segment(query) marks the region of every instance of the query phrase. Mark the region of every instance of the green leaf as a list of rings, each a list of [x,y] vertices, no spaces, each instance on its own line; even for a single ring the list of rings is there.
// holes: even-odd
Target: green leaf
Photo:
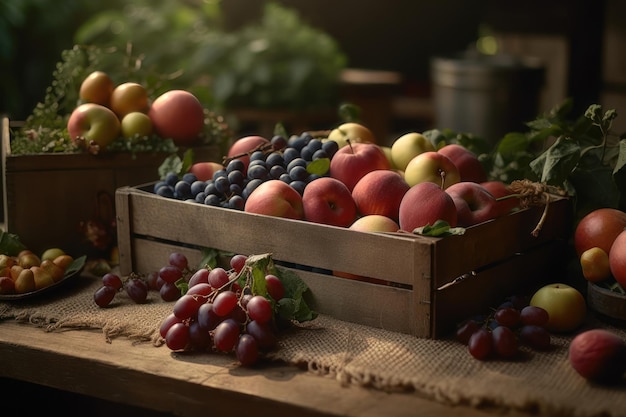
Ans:
[[[502,155],[505,159],[509,159],[513,157],[516,153],[527,150],[529,145],[528,139],[526,135],[522,133],[513,132],[505,135],[499,143],[497,148],[497,152]]]
[[[159,178],[164,179],[170,173],[174,173],[178,174],[182,169],[183,163],[181,159],[178,155],[174,154],[166,157],[159,167],[158,170]]]
[[[285,289],[285,294],[278,304],[279,313],[283,318],[295,320],[299,322],[309,321],[317,317],[317,313],[311,310],[304,299],[304,295],[310,289],[294,271],[282,268],[276,268],[275,272],[276,276],[280,279]]]
[[[11,256],[18,256],[19,252],[27,248],[21,241],[18,235],[6,232],[3,231],[0,237],[0,253],[5,254]]]
[[[68,276],[75,273],[79,271],[84,267],[86,260],[86,255],[84,255],[80,257],[73,260],[72,262],[67,268],[64,275]]]
[[[461,235],[465,233],[465,229],[460,227],[452,228],[449,223],[443,220],[438,220],[432,225],[428,224],[425,226],[414,229],[413,233],[421,235],[435,237],[439,237],[453,235]]]
[[[319,158],[308,163],[306,169],[309,174],[315,174],[321,176],[323,176],[328,173],[330,166],[330,158]]]
[[[202,257],[199,263],[199,268],[207,268],[212,269],[216,267],[218,262],[218,258],[220,253],[218,250],[210,248],[204,248],[202,251]]]
[[[530,167],[540,180],[540,182],[557,186],[563,184],[569,176],[580,159],[580,146],[573,140],[561,136],[550,148],[530,163]]]

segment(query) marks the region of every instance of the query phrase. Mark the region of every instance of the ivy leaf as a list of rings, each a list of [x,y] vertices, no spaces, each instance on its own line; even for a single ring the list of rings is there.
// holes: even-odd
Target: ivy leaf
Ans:
[[[555,185],[562,185],[567,179],[580,159],[580,154],[581,150],[579,144],[572,140],[562,137],[560,137],[552,146],[530,163],[530,167],[540,180],[543,183]]]

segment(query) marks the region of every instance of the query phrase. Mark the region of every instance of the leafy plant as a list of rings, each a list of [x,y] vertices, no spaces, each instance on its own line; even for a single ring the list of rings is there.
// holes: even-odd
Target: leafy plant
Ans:
[[[612,131],[612,124],[618,113],[612,109],[605,111],[597,104],[590,105],[584,114],[572,117],[572,100],[568,99],[546,113],[527,123],[528,132],[509,132],[490,150],[485,148],[485,142],[479,137],[455,132],[434,130],[424,133],[436,144],[458,142],[476,152],[488,170],[491,179],[501,180],[507,183],[524,179],[560,188],[574,198],[576,215],[579,218],[596,208],[611,207],[626,211],[626,135]]]

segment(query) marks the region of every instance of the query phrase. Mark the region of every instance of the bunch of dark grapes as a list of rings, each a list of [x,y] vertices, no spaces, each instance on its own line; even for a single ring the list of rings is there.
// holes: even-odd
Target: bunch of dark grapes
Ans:
[[[288,140],[278,134],[272,138],[269,145],[261,147],[248,154],[250,160],[247,167],[241,158],[228,159],[223,169],[216,171],[211,179],[204,181],[198,180],[194,174],[187,173],[182,176],[172,173],[154,185],[153,191],[160,196],[214,206],[239,210],[243,210],[248,196],[262,183],[269,180],[282,180],[302,194],[307,184],[320,177],[320,174],[310,173],[307,167],[312,161],[324,158],[331,159],[338,149],[338,144],[334,141],[323,141],[307,132],[300,135],[293,135]]]
[[[169,255],[169,260],[168,265],[163,266],[159,271],[150,273],[143,277],[136,274],[132,274],[124,280],[118,275],[114,273],[107,273],[102,278],[102,285],[94,294],[94,301],[100,307],[108,307],[118,292],[125,290],[129,297],[136,303],[140,304],[146,302],[150,290],[154,290],[159,291],[161,298],[165,301],[174,301],[181,297],[182,293],[181,289],[178,284],[182,281],[186,281],[192,272],[189,268],[186,256],[178,252],[174,252]]]
[[[199,269],[190,278],[187,292],[174,303],[173,312],[164,319],[160,327],[160,334],[169,348],[174,351],[214,351],[228,353],[234,352],[239,362],[246,367],[256,363],[261,354],[276,347],[278,328],[274,313],[274,306],[284,295],[285,291],[282,283],[278,277],[272,274],[265,274],[265,284],[268,296],[254,295],[251,290],[253,277],[251,271],[246,270],[246,255],[234,255],[230,261],[231,269],[227,270],[221,267],[210,269]],[[246,274],[245,285],[240,285],[242,274]]]
[[[469,353],[476,359],[485,360],[495,356],[504,359],[510,359],[518,355],[521,346],[525,346],[533,350],[544,351],[551,348],[551,339],[549,331],[545,327],[549,317],[548,313],[544,308],[528,305],[518,306],[507,301],[486,317],[466,320],[458,327],[456,333],[456,339],[467,346]]]

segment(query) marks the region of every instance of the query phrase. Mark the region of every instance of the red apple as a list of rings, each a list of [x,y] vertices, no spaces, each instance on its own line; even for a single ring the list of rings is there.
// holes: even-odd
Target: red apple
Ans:
[[[626,228],[615,239],[611,247],[609,254],[609,264],[611,273],[617,282],[624,288],[626,288]]]
[[[470,181],[479,183],[487,181],[487,175],[484,167],[476,155],[462,145],[456,144],[447,144],[437,151],[443,154],[449,158],[456,166],[459,172],[461,181]]]
[[[494,196],[478,183],[469,181],[463,181],[450,186],[445,190],[452,198],[455,204],[457,211],[457,225],[463,227],[467,227],[493,219],[499,216],[499,212],[497,202]]]
[[[204,129],[204,108],[198,99],[191,93],[184,90],[170,90],[157,97],[152,104],[148,113],[152,121],[156,133],[163,138],[171,138],[177,146],[188,146],[192,145],[198,141]]]
[[[436,151],[426,151],[415,156],[407,165],[404,172],[404,176],[407,183],[411,186],[424,182],[431,182],[437,184],[440,188],[444,189],[455,183],[460,182],[460,175],[458,169],[448,157]]]
[[[575,336],[571,342],[568,351],[568,358],[571,365],[576,372],[583,377],[593,382],[604,384],[610,384],[622,382],[626,368],[626,341],[615,333],[608,330],[598,328],[584,331]]]
[[[389,162],[383,150],[378,145],[371,143],[349,143],[348,145],[341,148],[336,152],[331,160],[329,173],[331,177],[338,179],[345,184],[351,192],[359,180],[368,173],[375,170],[389,170],[390,166]]]
[[[120,122],[116,115],[107,107],[93,103],[86,103],[78,106],[71,114],[68,120],[67,127],[70,139],[73,141],[81,137],[89,141],[93,141],[99,145],[102,150],[103,150],[120,135]]]
[[[304,217],[307,221],[341,227],[347,227],[353,223],[357,214],[357,208],[350,191],[344,183],[332,177],[323,177],[310,182],[305,188],[302,196],[302,200],[304,211]]]
[[[271,142],[264,137],[260,136],[253,135],[249,136],[242,137],[233,142],[229,149],[227,153],[228,158],[235,158],[242,160],[244,163],[245,168],[244,171],[244,175],[247,171],[247,168],[249,164],[250,159],[249,155],[245,155],[249,153],[263,145],[267,145]]]
[[[374,170],[363,176],[356,184],[352,192],[352,196],[361,215],[366,215],[377,214],[385,216],[397,221],[398,217],[400,202],[410,187],[406,182],[401,174],[396,171],[390,170]]]
[[[372,214],[360,217],[349,226],[349,229],[367,232],[396,232],[400,229],[398,223],[392,219],[382,215]]]
[[[412,186],[405,194],[401,202],[399,209],[399,224],[401,229],[412,233],[416,228],[434,224],[438,220],[444,220],[452,227],[457,227],[457,209],[451,196],[434,183],[427,181]]]
[[[198,180],[202,181],[206,181],[213,178],[214,173],[219,170],[224,169],[223,165],[219,163],[210,161],[203,162],[199,162],[195,163],[190,167],[189,172],[195,175]]]
[[[626,213],[616,209],[610,208],[601,208],[593,211],[582,218],[576,227],[574,235],[574,244],[578,257],[586,250],[595,247],[599,247],[609,254],[611,247],[616,238],[626,227]]]
[[[499,215],[505,215],[509,213],[514,209],[519,207],[520,202],[519,198],[515,197],[503,198],[513,194],[513,191],[509,190],[507,184],[501,181],[496,180],[488,181],[479,183],[496,198],[498,207]]]
[[[302,197],[296,190],[284,182],[279,180],[270,180],[262,183],[249,195],[246,201],[244,209],[246,212],[293,219],[303,219],[304,215]]]

